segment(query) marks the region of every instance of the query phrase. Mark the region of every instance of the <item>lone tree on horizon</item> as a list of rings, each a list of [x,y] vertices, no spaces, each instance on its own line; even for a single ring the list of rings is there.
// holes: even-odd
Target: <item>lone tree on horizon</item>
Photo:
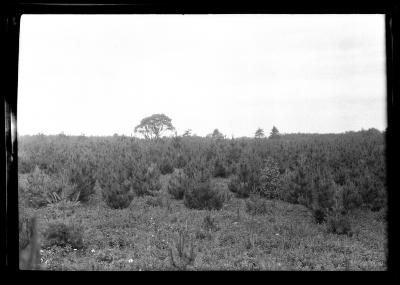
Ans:
[[[134,130],[135,133],[139,133],[143,135],[146,139],[156,139],[160,138],[163,132],[168,131],[174,131],[175,129],[171,122],[172,121],[169,117],[164,114],[154,114],[150,116],[142,119],[139,125],[136,126]]]
[[[280,136],[280,134],[278,130],[274,125],[273,127],[270,134],[269,138],[272,139],[279,138]]]
[[[185,131],[183,135],[185,137],[192,136],[192,131],[193,130],[189,129]]]
[[[255,133],[255,138],[263,138],[265,137],[263,129],[259,128],[258,128]]]
[[[214,139],[224,139],[224,135],[217,129],[214,129],[213,133],[207,135],[206,137],[210,137]]]

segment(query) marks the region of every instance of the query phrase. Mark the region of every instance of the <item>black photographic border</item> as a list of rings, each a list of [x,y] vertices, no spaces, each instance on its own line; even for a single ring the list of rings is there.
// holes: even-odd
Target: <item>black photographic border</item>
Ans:
[[[387,101],[386,157],[387,169],[388,217],[388,230],[388,245],[390,249],[387,256],[388,270],[394,269],[396,245],[394,213],[397,201],[398,182],[396,178],[396,164],[399,160],[397,149],[399,145],[396,135],[398,131],[395,122],[399,112],[399,93],[397,76],[399,69],[399,5],[392,1],[387,1],[356,3],[342,0],[332,1],[306,2],[302,1],[265,3],[248,1],[236,3],[232,1],[228,3],[200,1],[196,2],[184,1],[130,1],[126,0],[117,2],[107,1],[86,1],[80,0],[67,3],[59,0],[46,0],[38,2],[30,0],[8,0],[0,3],[1,35],[1,66],[3,70],[0,95],[4,105],[1,109],[0,113],[4,120],[1,143],[2,152],[1,159],[4,169],[1,178],[1,218],[0,222],[3,228],[1,232],[1,267],[8,271],[19,271],[18,228],[18,155],[16,129],[12,135],[11,122],[17,123],[18,56],[19,50],[19,36],[21,15],[26,14],[385,14]]]

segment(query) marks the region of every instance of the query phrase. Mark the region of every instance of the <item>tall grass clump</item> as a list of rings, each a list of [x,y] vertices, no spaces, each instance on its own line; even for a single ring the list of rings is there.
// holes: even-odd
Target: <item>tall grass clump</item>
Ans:
[[[193,267],[196,256],[194,249],[194,244],[192,239],[191,241],[189,234],[186,229],[181,229],[178,231],[178,235],[174,243],[174,246],[171,246],[169,252],[170,256],[170,260],[172,267],[178,270],[185,270],[189,269]]]

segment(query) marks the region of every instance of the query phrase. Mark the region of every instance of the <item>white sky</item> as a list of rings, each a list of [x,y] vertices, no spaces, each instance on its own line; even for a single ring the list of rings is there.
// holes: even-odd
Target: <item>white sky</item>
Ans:
[[[341,132],[373,127],[383,130],[386,126],[386,90],[384,15],[23,15],[21,20],[18,103],[18,131],[19,135],[40,133],[53,134],[61,133],[95,135],[130,134],[143,117],[162,112],[170,117],[179,134],[188,129],[199,135],[206,135],[216,128],[228,136],[252,136],[259,126],[268,134],[274,124],[282,133],[303,132]]]

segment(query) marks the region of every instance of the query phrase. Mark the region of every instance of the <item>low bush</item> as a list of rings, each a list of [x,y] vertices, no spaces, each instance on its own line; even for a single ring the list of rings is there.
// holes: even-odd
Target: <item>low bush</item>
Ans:
[[[233,193],[235,194],[237,198],[248,198],[250,195],[252,191],[251,187],[250,187],[249,183],[241,181],[240,180],[238,177],[234,177],[229,183],[228,185],[228,189]]]
[[[175,169],[168,182],[167,189],[168,193],[175,199],[179,199],[177,200],[183,199],[184,194],[189,185],[189,181],[185,173],[180,169]]]
[[[185,206],[191,209],[204,209],[213,210],[211,209],[219,210],[223,207],[223,198],[216,190],[212,189],[210,181],[200,182],[194,181],[185,193],[184,196],[184,202]]]
[[[56,203],[51,203],[47,205],[47,215],[53,219],[64,218],[70,217],[71,216],[75,214],[77,210],[80,206],[80,202],[79,201],[73,202],[75,201],[64,200],[62,200]]]
[[[150,195],[153,196],[157,194],[161,188],[160,176],[160,172],[156,165],[153,162],[150,166],[146,167],[145,163],[142,161],[137,163],[137,165],[134,171],[133,175],[128,178],[127,179],[132,187],[133,190],[136,196]]]
[[[111,208],[116,209],[123,209],[129,207],[129,206],[133,199],[134,195],[132,191],[131,190],[130,185],[131,185],[129,181],[124,181],[124,182],[120,184],[116,182],[114,182],[110,183],[104,192],[104,196],[106,204]]]
[[[156,164],[152,163],[147,169],[145,177],[146,181],[146,187],[148,191],[152,193],[157,192],[161,189],[160,176],[161,174],[159,169],[158,169]]]
[[[268,212],[268,208],[265,199],[258,195],[251,195],[249,199],[247,200],[246,201],[246,212],[252,215],[262,215],[267,213]]]
[[[362,204],[362,197],[359,192],[357,188],[352,182],[350,182],[344,186],[343,187],[343,200],[344,208],[347,210],[351,210],[357,208],[359,208]]]
[[[227,177],[228,173],[228,168],[226,164],[222,158],[218,157],[214,160],[213,171],[213,176],[216,177]]]
[[[295,172],[288,169],[286,169],[282,174],[279,179],[278,188],[278,198],[284,201],[295,204],[298,203],[298,193],[296,193],[296,189],[294,183],[295,178],[296,174]]]
[[[90,197],[88,204],[95,205],[102,205],[104,202],[103,195],[103,191],[100,185],[99,181],[96,181],[94,188],[94,192]]]
[[[84,203],[90,201],[90,196],[94,193],[94,189],[96,181],[93,171],[94,171],[95,167],[91,164],[86,161],[75,161],[70,167],[70,171],[69,176],[71,184],[75,185],[74,191],[70,194],[70,198],[77,196],[79,201]]]
[[[317,224],[321,224],[321,223],[325,222],[326,218],[326,211],[320,208],[314,208],[312,212],[314,220]]]
[[[209,163],[205,160],[206,159],[198,154],[192,154],[194,155],[191,160],[187,163],[183,170],[189,181],[205,182],[210,180],[212,172]]]
[[[179,152],[176,157],[174,161],[174,167],[177,168],[184,168],[186,165],[188,161],[188,158],[181,152]]]
[[[273,159],[269,158],[269,159],[265,160],[263,168],[260,171],[260,184],[258,190],[259,194],[269,199],[275,199],[279,197],[278,188],[279,190],[279,179],[280,177],[279,168],[277,164]]]
[[[72,225],[68,225],[64,223],[58,222],[50,223],[44,234],[45,239],[44,246],[46,247],[50,247],[55,245],[63,247],[69,245],[73,248],[80,249],[84,247],[83,241],[82,228],[79,226]]]
[[[55,202],[61,200],[60,196],[61,197],[65,198],[69,196],[72,197],[72,193],[74,192],[75,186],[70,183],[67,178],[65,172],[59,173],[61,174],[51,176],[47,174],[38,167],[36,167],[34,171],[28,175],[27,179],[27,183],[26,187],[19,187],[19,192],[21,199],[25,200],[24,202],[28,207],[37,208],[43,207],[50,203]],[[56,197],[58,197],[56,201],[55,200]]]
[[[159,167],[160,172],[164,175],[172,173],[174,170],[173,163],[172,159],[166,156],[163,156],[160,162]]]
[[[236,194],[237,198],[246,198],[253,194],[259,191],[261,185],[260,176],[261,178],[260,171],[262,165],[260,158],[251,150],[248,154],[243,154],[237,166],[236,175],[234,179],[232,179],[228,186],[231,191]]]
[[[51,190],[50,186],[51,182],[50,177],[42,171],[36,166],[33,172],[28,175],[27,180],[27,186],[24,192],[24,195],[27,200],[27,206],[35,208],[39,208],[45,206],[47,203],[47,196]]]
[[[327,230],[329,233],[333,233],[341,235],[351,235],[352,233],[351,223],[350,223],[349,219],[346,215],[338,214],[340,213],[335,213],[333,214],[329,214],[327,217]]]

